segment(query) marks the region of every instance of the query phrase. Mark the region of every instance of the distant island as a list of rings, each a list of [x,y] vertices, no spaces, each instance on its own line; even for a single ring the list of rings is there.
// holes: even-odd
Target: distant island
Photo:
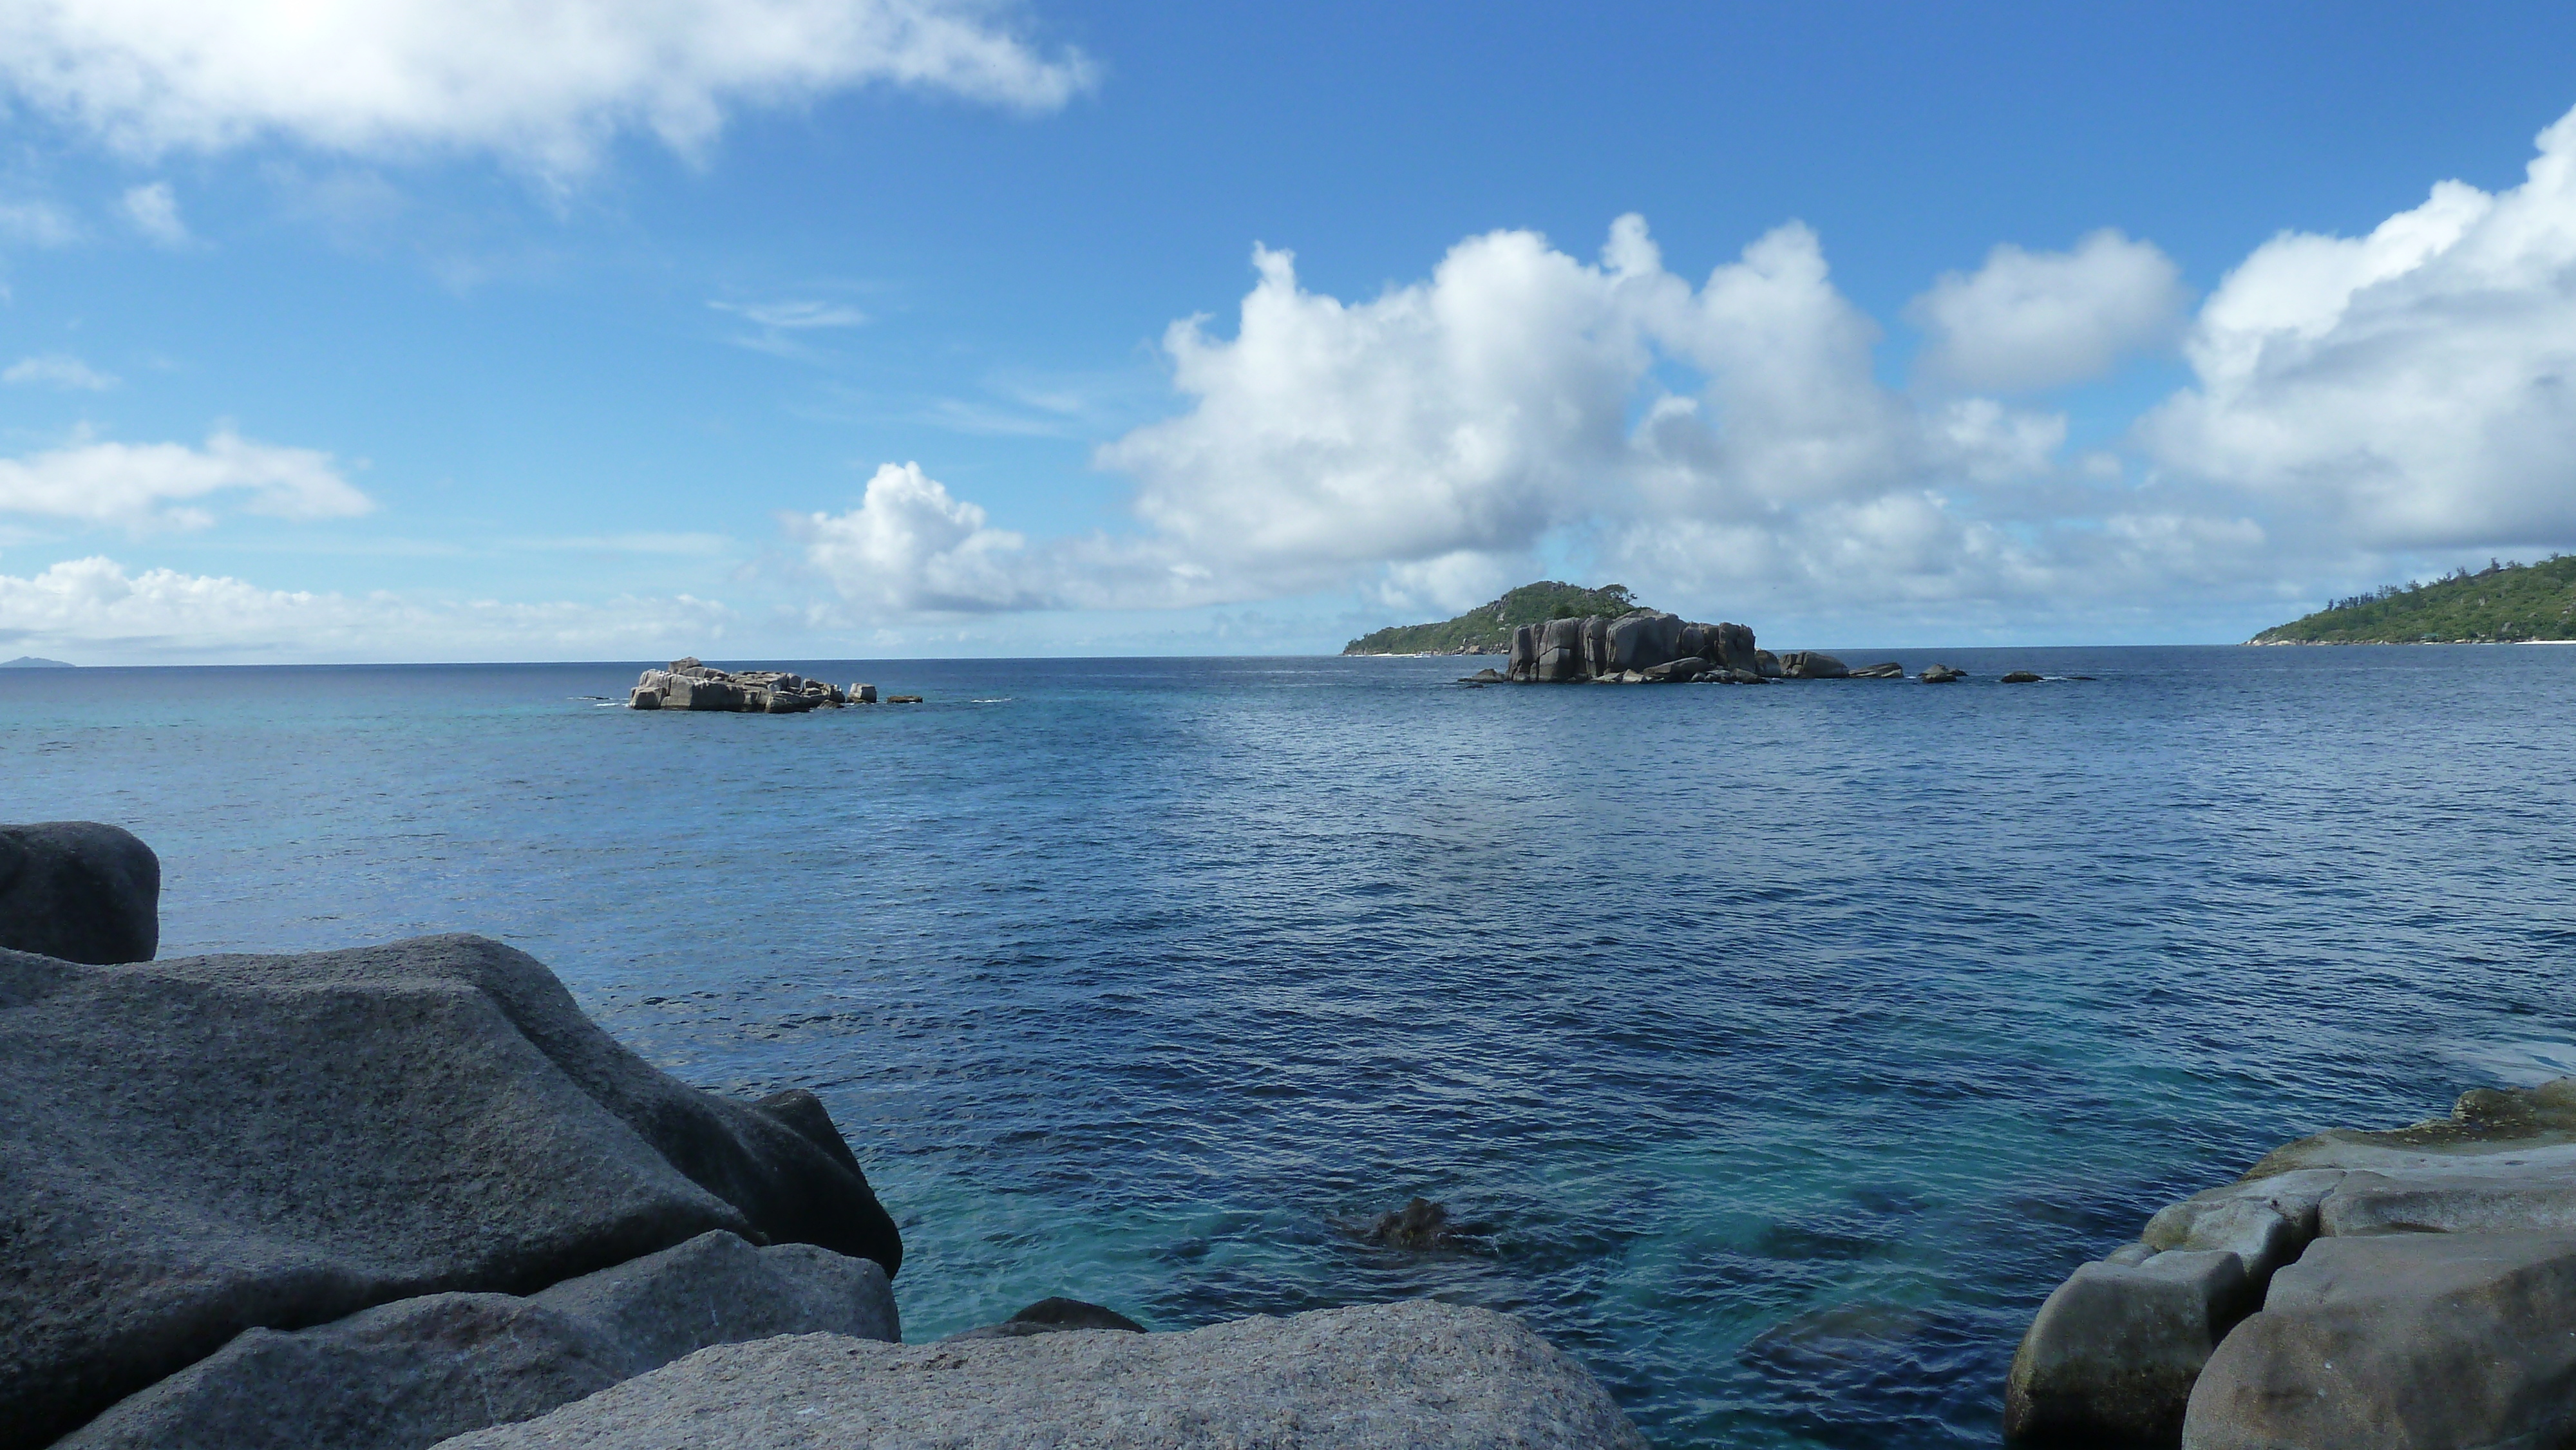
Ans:
[[[0,663],[0,668],[75,668],[67,662],[32,656],[22,656]]]
[[[1445,622],[1383,628],[1346,644],[1343,655],[1509,654],[1514,631],[1521,625],[1542,625],[1553,619],[1597,615],[1615,618],[1642,608],[1625,586],[1614,584],[1594,589],[1550,580],[1522,586]]]
[[[2249,644],[2488,643],[2576,639],[2576,556],[2554,556],[2533,564],[2491,562],[2487,569],[2472,572],[2464,567],[2431,582],[2384,586],[2373,592],[2334,601],[2323,610],[2255,635]]]

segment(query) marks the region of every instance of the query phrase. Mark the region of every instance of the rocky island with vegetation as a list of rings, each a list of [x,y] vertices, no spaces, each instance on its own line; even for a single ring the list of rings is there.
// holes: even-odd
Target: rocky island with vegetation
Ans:
[[[2463,567],[2432,581],[2384,586],[2372,592],[2337,600],[2322,610],[2257,634],[2247,643],[2259,645],[2333,644],[2493,643],[2576,640],[2576,556],[2554,555],[2537,563],[2495,562],[2476,572]]]
[[[1342,653],[1363,656],[1504,654],[1507,670],[1484,669],[1460,683],[1685,683],[1758,684],[1781,679],[1904,679],[1904,667],[1894,660],[1854,668],[1832,655],[1816,651],[1774,652],[1757,648],[1753,630],[1742,624],[1690,622],[1677,615],[1641,606],[1627,587],[1614,584],[1595,589],[1551,581],[1526,585],[1446,622],[1383,629],[1349,643]],[[1915,677],[1926,684],[1950,683],[1967,678],[1967,672],[1936,663]],[[2019,669],[2001,676],[2004,683],[2036,683],[2044,677]]]

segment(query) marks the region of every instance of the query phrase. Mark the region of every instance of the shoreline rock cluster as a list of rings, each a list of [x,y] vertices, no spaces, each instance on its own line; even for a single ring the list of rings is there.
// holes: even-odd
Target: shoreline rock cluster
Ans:
[[[795,1088],[750,1103],[692,1087],[641,1060],[585,1016],[559,980],[530,956],[479,936],[436,936],[338,952],[155,959],[159,861],[142,842],[111,826],[56,823],[0,828],[0,1184],[0,1450],[410,1450],[556,1446],[809,1447],[817,1441],[1000,1447],[1228,1444],[1643,1447],[1639,1434],[1585,1370],[1506,1315],[1427,1302],[1355,1307],[1158,1334],[1104,1308],[1056,1298],[939,1344],[904,1346],[894,1291],[903,1239],[821,1101]]]
[[[1835,656],[1814,650],[1777,653],[1757,647],[1754,631],[1740,624],[1690,622],[1665,611],[1639,610],[1614,618],[1598,615],[1519,626],[1512,637],[1506,671],[1483,670],[1460,683],[1686,683],[1757,685],[1779,680],[1874,680],[1906,678],[1902,664],[1891,661],[1854,668]],[[1966,672],[1935,664],[1916,677],[1923,683],[1947,683],[1966,678]]]
[[[2576,1077],[2517,1091],[2476,1089],[2461,1096],[2451,1117],[2388,1131],[2331,1130],[2274,1150],[2236,1181],[2159,1210],[2133,1243],[2079,1269],[2047,1299],[2018,1348],[2006,1388],[2005,1440],[2014,1447],[2185,1447],[2190,1450],[2542,1447],[2576,1443]]]
[[[789,672],[761,670],[729,671],[706,665],[695,657],[683,657],[664,669],[646,669],[630,692],[627,706],[639,710],[681,710],[784,714],[802,713],[816,709],[881,703],[878,689],[874,684],[854,683],[844,688]],[[885,696],[884,703],[910,704],[923,702],[918,695]]]

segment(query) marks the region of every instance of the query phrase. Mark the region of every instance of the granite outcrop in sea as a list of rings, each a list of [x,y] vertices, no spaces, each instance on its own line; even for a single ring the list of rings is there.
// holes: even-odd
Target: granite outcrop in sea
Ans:
[[[2018,1349],[2007,1386],[2006,1442],[2017,1447],[2184,1447],[2188,1450],[2532,1450],[2576,1444],[2576,1077],[2521,1090],[2476,1089],[2462,1095],[2450,1117],[2390,1131],[2329,1130],[2273,1151],[2235,1181],[2164,1208],[2145,1224],[2139,1240],[2077,1270],[2043,1305]]]
[[[588,1020],[556,977],[529,955],[478,936],[436,936],[336,952],[156,959],[158,858],[116,827],[52,822],[0,832],[0,1176],[0,1449],[506,1446],[867,1444],[1132,1447],[1206,1444],[1637,1447],[1644,1442],[1591,1375],[1505,1314],[1428,1302],[1351,1307],[1153,1335],[1104,1307],[1047,1299],[1003,1324],[931,1345],[903,1346],[894,1287],[904,1246],[857,1156],[816,1097],[793,1089],[751,1103],[694,1088],[649,1065]]]

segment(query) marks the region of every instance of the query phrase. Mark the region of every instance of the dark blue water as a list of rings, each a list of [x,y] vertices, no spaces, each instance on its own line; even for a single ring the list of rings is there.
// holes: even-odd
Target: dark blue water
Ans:
[[[446,929],[494,934],[546,959],[612,1032],[682,1077],[727,1093],[812,1086],[845,1128],[908,1240],[901,1305],[916,1339],[973,1325],[1055,1292],[1113,1304],[1160,1328],[1423,1293],[1516,1311],[1599,1373],[1660,1445],[1887,1447],[1993,1443],[2010,1349],[2041,1297],[2074,1264],[2132,1237],[2146,1212],[2311,1129],[2436,1114],[2460,1087],[2576,1071],[2576,648],[1950,652],[1977,682],[1456,689],[1454,661],[1295,660],[910,663],[810,667],[930,696],[931,704],[774,717],[627,713],[578,698],[622,694],[633,666],[0,672],[0,818],[90,817],[130,825],[165,861],[164,952],[327,948]],[[1478,1228],[1463,1248],[1421,1256],[1361,1245],[1344,1230],[1419,1192]],[[2100,679],[2003,688],[1991,676],[2017,664]]]

